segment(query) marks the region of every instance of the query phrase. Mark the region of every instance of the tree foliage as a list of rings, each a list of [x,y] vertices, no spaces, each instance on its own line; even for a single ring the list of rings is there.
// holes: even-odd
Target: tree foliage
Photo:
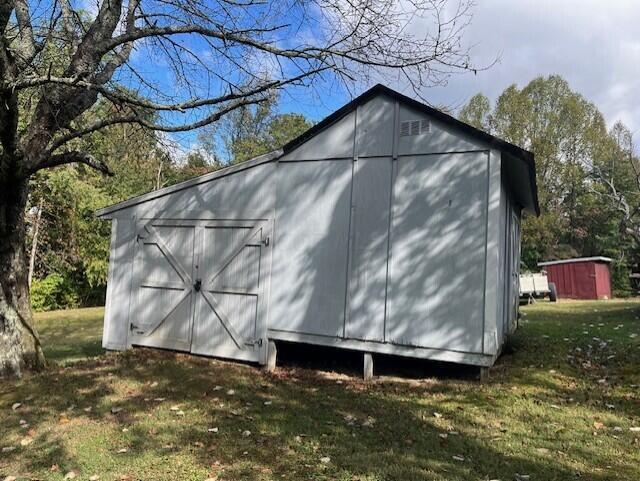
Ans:
[[[540,217],[527,216],[523,222],[522,257],[528,268],[536,269],[539,261],[580,256],[603,255],[614,257],[615,286],[620,292],[628,289],[628,269],[637,256],[638,240],[622,236],[625,222],[620,206],[614,200],[606,180],[610,178],[621,192],[638,192],[632,167],[634,157],[630,143],[628,129],[618,122],[609,132],[603,116],[594,104],[572,89],[564,79],[558,76],[537,77],[521,89],[514,84],[505,89],[492,107],[485,96],[477,94],[459,111],[461,119],[535,153],[540,204],[542,213]],[[630,205],[638,206],[638,194],[631,196]]]
[[[281,147],[288,142],[310,128],[312,124],[303,115],[295,113],[276,113],[278,97],[273,95],[268,101],[254,106],[244,106],[227,115],[213,126],[204,130],[199,138],[211,158],[224,159],[224,163],[237,163],[271,151]]]

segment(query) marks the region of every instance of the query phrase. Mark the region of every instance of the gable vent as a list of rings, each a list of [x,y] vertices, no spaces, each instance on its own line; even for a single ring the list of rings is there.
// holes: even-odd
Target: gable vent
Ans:
[[[400,127],[400,137],[409,136],[413,136],[421,134],[428,133],[431,131],[431,125],[429,119],[423,119],[419,120],[415,120],[405,121],[401,122]]]

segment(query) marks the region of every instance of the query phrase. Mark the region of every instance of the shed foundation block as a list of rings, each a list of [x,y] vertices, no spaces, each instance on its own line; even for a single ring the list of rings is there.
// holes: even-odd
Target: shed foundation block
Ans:
[[[363,358],[363,379],[366,381],[373,379],[373,357],[372,353],[364,353]]]
[[[489,380],[490,372],[490,368],[488,367],[480,367],[479,370],[479,379],[481,382],[485,382]]]
[[[269,340],[267,348],[267,362],[265,367],[267,372],[272,372],[276,369],[277,355],[277,348],[274,340]]]

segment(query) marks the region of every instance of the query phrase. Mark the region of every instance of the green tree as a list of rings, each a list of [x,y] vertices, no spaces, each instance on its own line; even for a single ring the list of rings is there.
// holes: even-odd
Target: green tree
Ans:
[[[472,97],[469,101],[461,110],[459,115],[459,119],[481,130],[487,131],[490,130],[490,121],[489,116],[491,112],[491,105],[489,100],[485,95],[478,93]]]
[[[522,224],[522,259],[529,268],[535,269],[540,260],[595,255],[605,255],[613,258],[614,291],[618,294],[629,293],[628,273],[632,265],[637,264],[640,232],[640,164],[634,152],[632,135],[622,123],[616,123],[609,133],[602,115],[595,105],[573,90],[565,80],[558,76],[536,78],[521,89],[514,84],[505,89],[493,106],[480,94],[476,95],[460,110],[460,118],[535,153],[540,202],[542,213],[540,217],[526,216]]]
[[[267,101],[257,106],[248,106],[238,109],[227,116],[214,126],[206,129],[199,136],[200,141],[211,156],[215,158],[226,158],[229,164],[240,162],[271,151],[281,147],[288,142],[310,128],[312,124],[301,114],[290,113],[280,114],[275,112],[278,98],[274,96]]]

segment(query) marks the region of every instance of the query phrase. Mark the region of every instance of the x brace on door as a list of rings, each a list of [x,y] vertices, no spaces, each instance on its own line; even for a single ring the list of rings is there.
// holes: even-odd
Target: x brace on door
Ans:
[[[240,335],[234,328],[230,320],[213,296],[211,292],[223,294],[235,294],[258,295],[241,288],[226,288],[222,289],[213,287],[213,282],[242,251],[249,242],[262,230],[264,221],[258,221],[257,223],[230,254],[217,263],[207,284],[203,286],[201,279],[196,279],[195,284],[187,271],[170,251],[152,224],[153,221],[149,221],[142,228],[137,237],[138,241],[142,240],[146,244],[155,244],[160,250],[172,267],[180,277],[183,283],[179,286],[185,291],[170,311],[146,330],[142,330],[132,324],[131,328],[139,335],[152,335],[158,328],[192,292],[200,292],[207,304],[219,320],[235,344],[240,350],[245,349],[245,344],[242,340]],[[261,243],[268,246],[269,240],[267,236]],[[161,285],[154,285],[148,287],[169,287]],[[170,287],[178,287],[175,284]]]

